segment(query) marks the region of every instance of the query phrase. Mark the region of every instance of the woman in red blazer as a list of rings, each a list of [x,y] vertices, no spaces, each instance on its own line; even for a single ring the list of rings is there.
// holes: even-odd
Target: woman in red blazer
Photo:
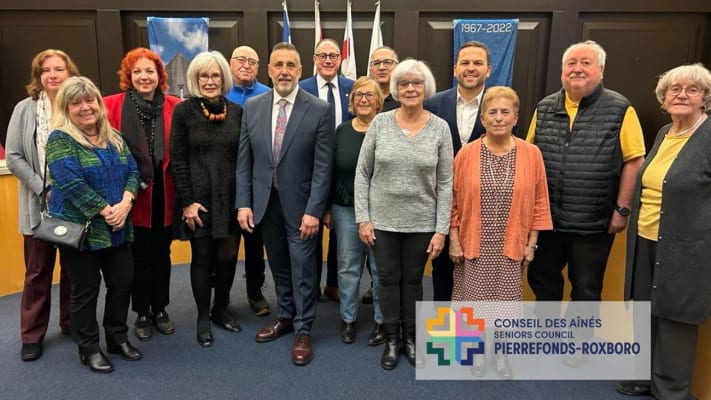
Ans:
[[[132,292],[132,308],[138,315],[134,325],[135,336],[142,341],[148,341],[152,336],[152,324],[162,334],[172,334],[175,328],[164,308],[169,304],[171,227],[173,217],[175,193],[173,179],[169,170],[170,156],[169,147],[170,125],[174,108],[181,100],[164,93],[167,88],[167,72],[158,54],[148,49],[139,47],[128,52],[122,61],[118,72],[121,88],[124,92],[109,96],[104,99],[112,126],[121,132],[138,164],[140,176],[140,187],[132,213],[132,220],[135,230],[133,257],[135,271]]]

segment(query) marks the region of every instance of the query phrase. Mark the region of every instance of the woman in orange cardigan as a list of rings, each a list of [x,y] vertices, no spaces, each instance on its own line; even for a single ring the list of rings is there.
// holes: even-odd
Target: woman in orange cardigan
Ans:
[[[132,291],[132,310],[138,314],[134,326],[134,333],[139,340],[146,341],[152,338],[152,324],[161,334],[173,334],[174,326],[165,309],[169,302],[170,275],[171,271],[170,248],[172,239],[171,230],[174,209],[175,193],[173,178],[170,171],[169,142],[172,114],[180,99],[166,94],[168,76],[164,65],[158,54],[146,48],[138,47],[128,52],[122,61],[118,74],[123,92],[104,98],[111,125],[121,132],[138,164],[140,176],[140,189],[131,214],[135,236],[133,247],[133,258],[135,270]]]
[[[467,145],[459,152],[454,161],[453,197],[450,230],[450,257],[454,263],[453,301],[522,301],[522,273],[535,256],[538,231],[552,229],[545,170],[541,154],[537,147],[515,137],[512,132],[518,118],[519,98],[513,90],[507,87],[491,87],[483,95],[481,119],[487,134]],[[497,373],[503,377],[511,377],[511,370],[504,358],[495,359]],[[474,358],[473,374],[482,376],[485,371],[485,360]]]

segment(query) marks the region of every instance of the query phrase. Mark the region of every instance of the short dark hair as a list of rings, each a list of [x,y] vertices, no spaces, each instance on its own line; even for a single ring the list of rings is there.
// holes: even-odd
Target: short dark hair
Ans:
[[[489,65],[491,56],[488,47],[482,42],[474,40],[471,41],[468,41],[462,44],[458,50],[457,55],[457,61],[458,61],[460,54],[463,49],[471,47],[475,47],[480,48],[484,50],[486,54],[486,61]]]

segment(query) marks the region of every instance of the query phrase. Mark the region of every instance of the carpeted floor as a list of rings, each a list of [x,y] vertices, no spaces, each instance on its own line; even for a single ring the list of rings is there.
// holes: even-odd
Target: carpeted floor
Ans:
[[[56,287],[49,331],[44,343],[44,353],[38,361],[22,362],[19,356],[19,293],[0,298],[0,399],[70,399],[74,400],[143,399],[246,399],[284,398],[307,399],[451,399],[455,398],[490,399],[527,399],[538,400],[573,399],[579,400],[626,399],[614,391],[615,382],[525,381],[415,381],[415,371],[402,356],[399,366],[392,371],[384,371],[379,364],[382,347],[373,348],[366,345],[367,336],[372,326],[372,305],[360,305],[357,341],[350,345],[343,344],[338,337],[340,322],[337,303],[324,299],[320,301],[312,336],[315,354],[313,361],[305,367],[295,367],[290,360],[292,335],[269,343],[255,343],[254,334],[273,317],[256,317],[247,306],[244,290],[243,268],[240,262],[232,293],[232,307],[240,318],[243,329],[242,333],[231,333],[213,326],[214,344],[209,348],[200,348],[195,339],[195,310],[189,283],[189,268],[183,265],[174,267],[171,290],[172,303],[167,309],[176,326],[176,334],[165,336],[155,332],[152,341],[140,342],[129,331],[129,338],[144,354],[143,361],[129,362],[110,355],[116,371],[108,375],[93,374],[79,362],[76,347],[68,337],[61,335],[57,322]],[[272,306],[276,307],[271,276],[268,272],[268,287],[263,291]],[[430,278],[425,278],[425,299],[431,298]],[[130,312],[128,325],[132,327],[135,314]]]

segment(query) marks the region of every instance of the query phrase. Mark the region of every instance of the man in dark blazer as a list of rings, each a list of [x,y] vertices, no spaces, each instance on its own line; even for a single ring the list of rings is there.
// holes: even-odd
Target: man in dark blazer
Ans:
[[[317,72],[313,77],[302,80],[299,85],[303,90],[328,102],[332,108],[335,117],[333,123],[334,129],[342,123],[348,121],[354,117],[348,110],[350,92],[354,83],[351,79],[337,75],[342,61],[338,44],[332,39],[325,38],[321,40],[316,47],[313,59]],[[324,291],[325,296],[335,301],[339,301],[337,251],[337,240],[333,231],[330,231],[327,261],[327,279]],[[320,282],[322,263],[322,240],[318,240],[315,260],[319,273],[319,287]],[[322,238],[322,228],[318,237]],[[330,95],[333,103],[328,100]]]
[[[482,43],[477,41],[470,41],[463,44],[458,51],[456,63],[453,69],[453,74],[457,81],[457,86],[437,93],[424,103],[424,107],[447,122],[451,131],[454,155],[466,144],[476,139],[484,133],[484,128],[480,119],[480,106],[483,96],[485,83],[491,72],[490,55],[488,48]],[[448,239],[441,255],[433,260],[432,265],[433,301],[450,301],[453,287],[453,264],[449,257]]]
[[[332,173],[334,145],[333,116],[327,103],[299,89],[297,82],[301,75],[302,67],[297,49],[289,43],[278,43],[272,50],[268,70],[274,85],[273,90],[248,100],[242,119],[237,168],[237,195],[238,221],[242,229],[251,232],[257,224],[262,231],[270,267],[273,275],[279,308],[278,319],[259,331],[256,336],[256,342],[269,342],[288,332],[296,331],[291,360],[297,365],[306,365],[312,358],[310,332],[316,311],[318,283],[317,271],[314,259],[320,221],[325,211]],[[273,153],[273,148],[281,149]]]

